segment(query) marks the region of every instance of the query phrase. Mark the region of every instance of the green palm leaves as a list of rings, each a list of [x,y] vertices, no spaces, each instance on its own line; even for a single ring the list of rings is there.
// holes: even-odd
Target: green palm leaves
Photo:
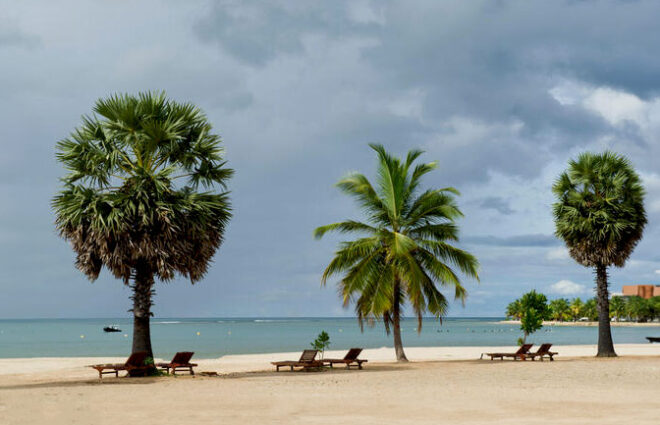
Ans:
[[[234,171],[225,166],[219,137],[211,133],[211,126],[202,112],[192,104],[175,102],[167,99],[164,93],[142,93],[137,96],[117,95],[97,101],[94,110],[95,115],[83,117],[82,125],[67,138],[57,143],[57,158],[68,171],[63,179],[64,187],[53,199],[57,227],[63,237],[71,242],[77,254],[77,266],[92,280],[96,279],[103,265],[127,283],[134,275],[138,264],[147,265],[147,272],[166,280],[172,279],[176,271],[195,282],[205,274],[212,257],[221,243],[225,227],[231,215],[226,183]],[[200,185],[210,191],[198,191]]]
[[[436,163],[414,164],[422,151],[410,151],[404,161],[389,155],[381,145],[370,145],[378,155],[377,177],[375,187],[363,174],[351,173],[336,184],[341,190],[354,198],[366,216],[365,222],[349,220],[318,227],[314,237],[321,238],[327,231],[358,235],[357,239],[341,243],[333,258],[323,273],[322,284],[335,275],[341,275],[339,286],[345,307],[354,300],[359,321],[383,318],[388,329],[391,322],[399,318],[392,315],[398,312],[399,303],[408,301],[419,322],[418,331],[424,313],[429,312],[439,319],[446,314],[448,301],[436,284],[452,288],[455,298],[465,300],[466,292],[457,273],[477,278],[478,263],[475,257],[451,244],[458,240],[458,228],[454,221],[462,215],[453,198],[459,193],[453,188],[419,191],[420,179],[436,167]]]
[[[595,268],[598,299],[599,335],[597,356],[604,357],[616,356],[613,345],[610,327],[607,266],[623,267],[626,261],[641,238],[647,221],[644,205],[644,190],[637,174],[629,162],[625,157],[607,151],[601,154],[583,153],[575,160],[570,161],[568,170],[560,175],[552,188],[557,200],[553,208],[556,227],[556,235],[564,240],[572,257],[583,266]]]
[[[556,235],[565,241],[573,258],[582,265],[590,267],[601,265],[622,267],[641,237],[647,221],[644,206],[644,190],[638,176],[626,158],[611,152],[605,152],[601,154],[584,153],[575,160],[569,161],[569,169],[560,175],[552,189],[558,200],[553,206],[556,226]]]

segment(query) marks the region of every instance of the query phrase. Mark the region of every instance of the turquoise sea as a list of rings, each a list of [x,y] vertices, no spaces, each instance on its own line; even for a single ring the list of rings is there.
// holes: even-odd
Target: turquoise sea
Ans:
[[[159,357],[170,357],[177,351],[196,351],[196,358],[216,358],[222,355],[295,351],[309,347],[311,341],[323,330],[330,334],[331,349],[345,349],[355,346],[369,348],[392,347],[392,338],[386,334],[381,323],[372,328],[366,327],[362,333],[355,318],[203,318],[197,319],[153,318],[152,323],[152,342],[155,355]],[[0,358],[43,357],[123,356],[131,351],[132,319],[34,319],[30,320],[0,320]],[[447,318],[441,324],[433,319],[424,319],[422,332],[418,335],[416,320],[408,319],[402,323],[404,346],[512,346],[521,334],[518,325],[496,323],[502,318]],[[556,344],[595,344],[597,340],[597,327],[546,327],[531,336],[528,340],[535,343],[550,342]],[[646,343],[645,336],[660,336],[660,322],[657,327],[612,327],[614,343]],[[104,333],[102,327],[115,323],[123,330],[119,333]]]

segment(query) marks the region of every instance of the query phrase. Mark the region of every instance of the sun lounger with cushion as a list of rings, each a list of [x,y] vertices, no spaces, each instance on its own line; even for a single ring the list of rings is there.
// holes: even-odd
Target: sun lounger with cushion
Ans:
[[[145,377],[150,367],[143,363],[149,354],[145,351],[138,352],[132,353],[125,363],[121,364],[106,364],[90,365],[89,367],[96,369],[99,374],[99,378],[101,379],[103,374],[112,374],[114,373],[117,378],[119,371],[126,371],[130,373],[144,373]]]
[[[351,348],[347,353],[343,359],[323,359],[322,361],[333,367],[333,364],[345,364],[348,370],[353,363],[360,369],[362,369],[362,363],[366,363],[368,360],[359,359],[357,358],[360,354],[362,352],[362,348]]]
[[[543,343],[536,352],[530,352],[524,355],[526,358],[530,358],[534,361],[537,356],[542,362],[544,356],[549,357],[550,361],[554,361],[553,356],[558,354],[557,352],[553,352],[549,351],[552,345],[553,344],[547,343]]]
[[[173,358],[170,363],[159,363],[155,366],[166,370],[169,375],[170,368],[172,370],[172,374],[175,375],[177,370],[188,370],[191,375],[194,375],[193,367],[198,365],[194,363],[190,363],[190,360],[194,354],[194,352],[177,352]]]
[[[271,362],[271,364],[275,365],[278,372],[281,367],[290,367],[290,370],[294,370],[295,367],[300,367],[304,369],[318,368],[323,367],[323,361],[315,360],[318,350],[304,350],[299,360],[297,361],[281,361]]]
[[[514,353],[504,353],[500,352],[496,353],[482,353],[481,357],[482,359],[484,354],[490,356],[491,360],[493,360],[496,358],[500,358],[502,361],[505,357],[515,359],[525,360],[525,356],[529,351],[533,344],[524,344]]]

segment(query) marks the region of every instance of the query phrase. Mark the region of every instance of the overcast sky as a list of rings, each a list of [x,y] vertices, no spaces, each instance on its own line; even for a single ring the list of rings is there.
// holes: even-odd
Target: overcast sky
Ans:
[[[660,282],[660,132],[660,1],[410,1],[154,1],[0,1],[0,318],[63,317],[128,317],[130,291],[105,271],[93,285],[73,266],[73,250],[55,233],[50,201],[64,172],[54,158],[54,145],[76,127],[98,98],[112,93],[162,89],[177,101],[191,101],[201,107],[223,139],[229,163],[237,172],[230,185],[235,213],[208,277],[194,286],[183,280],[158,285],[154,309],[156,316],[352,316],[353,309],[343,309],[334,284],[321,289],[320,276],[340,238],[312,239],[315,226],[359,216],[357,208],[332,185],[345,173],[356,169],[372,177],[376,159],[366,143],[379,142],[400,156],[413,147],[426,150],[423,161],[437,160],[440,168],[425,179],[425,187],[455,186],[462,192],[461,244],[481,261],[481,283],[465,280],[469,293],[465,307],[453,303],[449,316],[501,316],[507,303],[533,287],[553,297],[592,296],[593,272],[574,263],[553,233],[551,184],[569,160],[585,150],[600,151],[608,148],[627,155],[645,180],[649,221],[644,237],[624,269],[611,271],[612,290],[619,291],[622,284]]]

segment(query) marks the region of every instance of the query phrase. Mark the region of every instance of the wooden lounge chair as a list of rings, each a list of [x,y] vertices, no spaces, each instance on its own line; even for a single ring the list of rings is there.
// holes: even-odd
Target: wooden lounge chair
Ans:
[[[188,370],[191,375],[194,375],[193,367],[199,366],[194,363],[190,363],[190,360],[194,354],[194,352],[177,352],[173,358],[170,363],[159,363],[155,366],[166,370],[169,375],[170,368],[172,370],[172,374],[175,375],[177,370]]]
[[[114,373],[117,378],[119,371],[126,371],[129,373],[142,373],[146,376],[150,366],[143,364],[148,355],[149,354],[145,351],[132,353],[124,364],[106,364],[90,365],[89,367],[96,369],[99,374],[99,378],[102,379],[102,374],[112,374]]]
[[[289,367],[293,371],[295,367],[300,367],[306,370],[314,368],[318,368],[323,367],[323,361],[315,360],[318,350],[304,350],[299,360],[297,361],[281,361],[271,362],[271,364],[275,365],[278,372],[281,367]]]
[[[537,356],[542,362],[544,356],[549,357],[550,361],[554,361],[553,356],[558,354],[557,352],[553,352],[549,351],[552,345],[553,344],[547,343],[543,343],[536,352],[530,352],[525,354],[525,358],[530,358],[533,362]]]
[[[369,360],[364,360],[356,358],[362,353],[362,348],[351,348],[347,353],[343,359],[322,359],[323,363],[327,363],[332,369],[334,363],[341,364],[345,364],[347,369],[350,369],[350,366],[353,364],[357,365],[358,369],[362,369],[362,363],[365,363]]]
[[[529,351],[533,344],[524,344],[514,353],[501,353],[503,352],[495,353],[482,353],[480,359],[483,358],[484,354],[490,356],[491,362],[495,358],[500,358],[502,361],[505,357],[509,357],[514,360],[518,359],[525,360],[525,356]]]

